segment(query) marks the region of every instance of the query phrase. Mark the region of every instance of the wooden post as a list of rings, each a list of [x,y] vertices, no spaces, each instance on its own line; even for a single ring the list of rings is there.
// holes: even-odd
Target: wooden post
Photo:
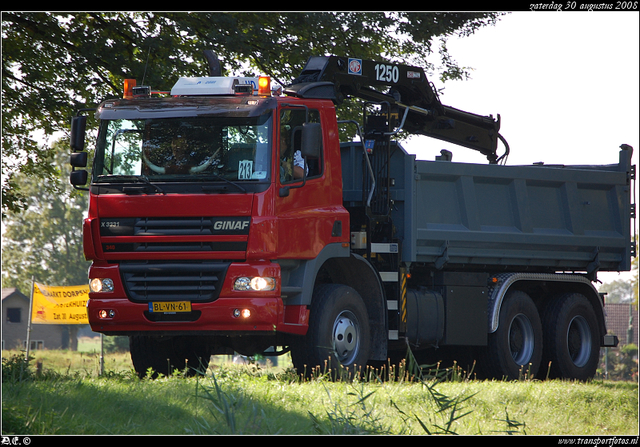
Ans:
[[[30,350],[30,339],[32,319],[32,315],[33,301],[35,282],[34,276],[32,276],[32,282],[31,287],[29,308],[28,317],[27,331],[26,342],[26,349],[25,360],[21,367],[21,375],[20,373],[21,378],[24,371],[24,367],[28,366]]]
[[[26,346],[26,354],[25,361],[28,362],[30,350],[30,338],[32,319],[33,300],[35,283],[34,278],[32,275],[32,282],[30,294],[30,298],[27,329]]]

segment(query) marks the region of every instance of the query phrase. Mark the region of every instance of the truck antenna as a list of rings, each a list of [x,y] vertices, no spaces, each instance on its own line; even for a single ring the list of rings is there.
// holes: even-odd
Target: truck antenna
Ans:
[[[146,73],[148,65],[149,59],[150,54],[151,46],[149,46],[147,57],[143,74],[141,85],[145,86],[144,82],[146,77]]]

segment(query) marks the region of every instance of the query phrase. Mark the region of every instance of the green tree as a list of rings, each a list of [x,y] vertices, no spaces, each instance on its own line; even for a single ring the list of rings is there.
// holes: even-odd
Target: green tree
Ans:
[[[32,276],[39,283],[58,286],[87,284],[88,278],[87,274],[90,263],[84,259],[82,243],[82,223],[87,204],[86,196],[72,188],[68,181],[69,171],[67,150],[68,142],[59,141],[52,146],[53,152],[50,162],[56,173],[55,177],[43,179],[22,174],[16,175],[15,181],[28,199],[25,209],[21,212],[9,213],[3,221],[5,228],[2,240],[3,263],[2,268],[2,287],[16,287],[26,293],[30,290]]]
[[[302,67],[309,56],[323,54],[351,55],[364,58],[395,60],[422,66],[429,72],[438,71],[441,80],[465,78],[469,71],[460,67],[448,52],[445,41],[453,35],[467,36],[484,26],[495,24],[500,13],[363,13],[349,12],[327,13],[180,13],[128,12],[82,13],[9,12],[2,15],[2,88],[3,92],[2,137],[2,214],[19,211],[28,207],[29,197],[16,180],[17,173],[52,180],[56,175],[50,148],[39,143],[39,138],[67,131],[70,119],[78,109],[94,106],[104,99],[121,96],[124,78],[134,78],[158,90],[168,90],[179,76],[202,76],[208,73],[202,54],[205,49],[213,50],[219,55],[225,72],[233,74],[268,74],[285,86]]]
[[[26,198],[23,209],[17,212],[9,212],[3,220],[5,229],[2,240],[3,263],[2,268],[2,287],[15,287],[29,295],[32,277],[37,282],[48,285],[61,286],[87,284],[89,262],[84,259],[82,243],[82,227],[83,215],[87,207],[87,198],[80,192],[73,189],[68,181],[70,169],[68,162],[68,140],[60,140],[53,144],[45,159],[55,175],[43,178],[19,173],[14,177],[14,181]],[[73,350],[77,350],[77,335],[81,325],[67,325],[68,335],[68,347]]]
[[[603,293],[607,293],[606,302],[609,303],[631,303],[634,298],[634,281],[630,280],[616,280],[604,283],[599,289],[599,292]]]

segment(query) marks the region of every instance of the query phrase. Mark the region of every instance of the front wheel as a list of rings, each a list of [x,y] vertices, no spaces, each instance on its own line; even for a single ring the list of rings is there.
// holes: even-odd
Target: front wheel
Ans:
[[[136,372],[140,378],[145,378],[149,372],[152,378],[156,378],[160,374],[167,376],[172,374],[175,370],[184,371],[187,376],[204,373],[208,367],[211,354],[207,344],[195,337],[129,336],[130,352],[133,365]]]
[[[298,338],[292,345],[291,349],[292,363],[299,373],[310,375],[313,369],[319,367],[319,372],[324,372],[330,368],[333,373],[342,368],[354,372],[357,368],[365,366],[368,360],[370,349],[370,333],[368,315],[365,305],[360,295],[351,287],[335,284],[326,284],[318,286],[315,290],[310,312],[310,322],[308,331],[306,336]]]
[[[599,359],[600,346],[599,341],[599,331],[596,316],[592,306],[585,296],[576,293],[563,296],[549,304],[544,314],[543,322],[545,333],[545,348],[544,361],[550,364],[548,373],[550,378],[559,378],[579,380],[588,380],[595,375]]]

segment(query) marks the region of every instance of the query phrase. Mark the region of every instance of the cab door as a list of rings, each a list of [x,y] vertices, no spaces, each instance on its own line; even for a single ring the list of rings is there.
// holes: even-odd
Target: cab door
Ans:
[[[348,214],[342,206],[341,176],[336,176],[339,185],[333,185],[331,171],[327,165],[327,143],[331,137],[337,141],[337,132],[330,134],[327,128],[331,126],[321,119],[325,112],[320,104],[318,107],[308,106],[287,106],[280,109],[277,131],[277,148],[280,173],[276,181],[278,193],[275,198],[278,221],[278,251],[280,259],[313,259],[329,243],[342,241],[344,233],[348,235]],[[318,136],[323,140],[319,150],[314,156],[306,155],[304,147],[305,126],[310,123],[321,126],[321,131]],[[337,144],[339,161],[339,144]]]

